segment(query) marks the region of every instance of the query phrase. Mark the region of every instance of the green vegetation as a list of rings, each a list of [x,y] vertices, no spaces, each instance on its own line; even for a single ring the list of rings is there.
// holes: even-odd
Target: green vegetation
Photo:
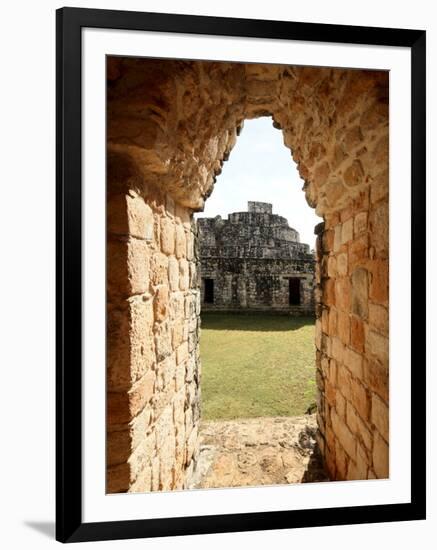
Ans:
[[[315,377],[314,319],[265,314],[249,314],[203,313],[200,345],[202,365],[202,417],[206,420],[211,420],[266,416],[290,416],[303,414],[315,401],[316,388]]]

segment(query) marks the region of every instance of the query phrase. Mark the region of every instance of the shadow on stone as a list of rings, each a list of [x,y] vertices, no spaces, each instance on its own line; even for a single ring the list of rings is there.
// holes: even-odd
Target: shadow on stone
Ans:
[[[323,466],[323,462],[319,447],[317,441],[313,446],[311,454],[307,465],[301,481],[303,483],[321,482],[330,481],[325,471]],[[314,441],[315,439],[315,431],[307,427],[305,431],[311,431],[312,433],[307,435]],[[302,432],[300,437],[304,437],[305,432]]]

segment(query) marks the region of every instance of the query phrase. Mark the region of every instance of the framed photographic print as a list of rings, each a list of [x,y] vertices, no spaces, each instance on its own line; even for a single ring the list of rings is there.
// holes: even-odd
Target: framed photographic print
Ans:
[[[425,519],[425,31],[69,8],[62,8],[57,15],[57,540],[68,542]]]

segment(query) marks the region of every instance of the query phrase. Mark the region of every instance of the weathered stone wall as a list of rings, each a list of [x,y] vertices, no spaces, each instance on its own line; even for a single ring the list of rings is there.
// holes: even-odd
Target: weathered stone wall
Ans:
[[[197,434],[199,419],[199,381],[198,318],[200,310],[199,291],[194,259],[194,234],[190,214],[186,208],[176,205],[172,199],[153,188],[138,184],[134,179],[118,180],[115,169],[111,177],[108,196],[107,291],[108,354],[107,399],[107,436],[108,492],[131,492],[185,488],[197,456]]]
[[[360,479],[388,477],[388,442],[389,438],[388,377],[388,197],[368,189],[354,200],[351,206],[332,216],[326,216],[325,224],[318,237],[319,271],[319,285],[321,296],[320,316],[317,322],[317,382],[320,392],[318,412],[320,430],[323,435],[320,441],[328,470],[333,479]]]
[[[248,310],[287,313],[295,315],[314,315],[314,270],[315,258],[308,245],[300,242],[299,233],[289,226],[286,219],[272,213],[272,205],[268,203],[248,202],[248,212],[231,213],[226,220],[219,217],[197,219],[202,279],[201,298],[203,310],[240,311]],[[300,304],[290,304],[289,293],[289,278],[298,278],[300,289]],[[212,302],[205,301],[205,279],[212,279],[214,287],[214,298]]]
[[[191,214],[202,209],[246,119],[269,114],[282,132],[302,177],[307,201],[324,219],[324,226],[318,228],[316,309],[320,444],[332,479],[361,479],[388,475],[388,76],[386,72],[230,63],[108,58],[108,191],[109,205],[108,286],[108,491],[165,489],[185,486],[193,467],[197,444],[199,362],[197,349],[199,293]],[[151,215],[154,229],[150,237]]]

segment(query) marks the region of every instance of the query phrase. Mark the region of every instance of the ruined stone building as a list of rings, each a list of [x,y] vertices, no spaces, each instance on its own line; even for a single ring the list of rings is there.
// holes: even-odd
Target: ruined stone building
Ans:
[[[197,219],[199,236],[201,271],[201,297],[203,310],[220,310],[233,311],[250,310],[259,311],[263,310],[296,314],[314,314],[314,275],[315,257],[307,244],[300,243],[299,233],[288,225],[287,220],[283,217],[272,213],[272,204],[257,202],[248,202],[248,211],[231,213],[226,220],[219,216],[212,218],[201,218]]]

